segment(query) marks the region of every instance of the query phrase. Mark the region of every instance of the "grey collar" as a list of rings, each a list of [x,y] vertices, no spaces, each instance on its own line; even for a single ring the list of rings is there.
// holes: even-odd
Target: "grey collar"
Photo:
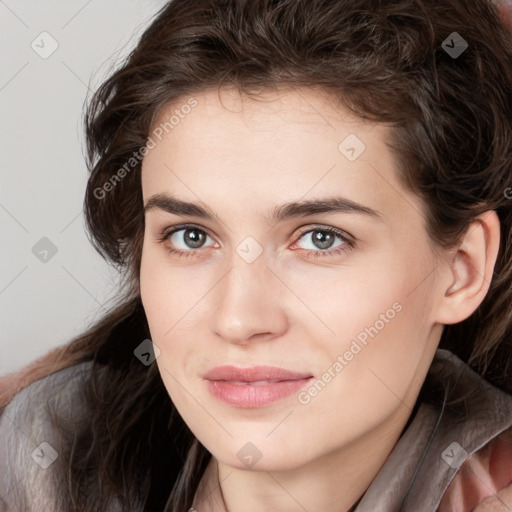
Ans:
[[[460,467],[468,458],[495,437],[512,426],[512,396],[491,385],[457,357],[449,351],[438,349],[424,385],[438,390],[437,399],[430,403],[422,401],[413,419],[393,449],[390,455],[354,510],[358,512],[396,512],[400,511],[431,512],[437,509],[444,493]]]

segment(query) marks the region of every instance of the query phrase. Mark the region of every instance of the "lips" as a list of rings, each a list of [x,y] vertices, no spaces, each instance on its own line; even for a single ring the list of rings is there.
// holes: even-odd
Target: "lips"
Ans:
[[[237,381],[247,383],[251,383],[259,381],[270,381],[299,380],[313,376],[309,373],[303,373],[286,370],[278,367],[268,366],[259,366],[248,368],[241,368],[229,365],[217,367],[207,372],[203,377],[208,380],[225,381]]]
[[[270,366],[259,366],[248,368],[241,368],[233,366],[220,366],[209,371],[203,376],[211,393],[221,400],[235,407],[252,408],[261,407],[286,397],[298,391],[308,383],[313,377],[310,373],[296,372]]]

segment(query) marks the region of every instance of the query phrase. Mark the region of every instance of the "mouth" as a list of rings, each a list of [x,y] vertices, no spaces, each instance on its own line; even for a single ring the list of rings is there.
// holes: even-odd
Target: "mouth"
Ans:
[[[299,391],[314,378],[311,374],[295,372],[276,367],[265,367],[239,368],[232,366],[216,367],[203,376],[207,385],[209,392],[218,399],[232,406],[242,408],[259,408],[285,398]]]
[[[222,382],[228,382],[234,385],[240,385],[259,386],[271,384],[275,384],[281,382],[286,382],[286,380],[271,380],[249,381],[237,381],[231,380],[233,381],[219,381]]]

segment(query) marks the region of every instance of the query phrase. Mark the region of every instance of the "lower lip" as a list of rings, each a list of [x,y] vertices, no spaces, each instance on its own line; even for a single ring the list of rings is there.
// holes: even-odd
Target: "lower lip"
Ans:
[[[311,381],[313,377],[303,379],[283,381],[259,385],[242,384],[238,384],[228,381],[215,381],[207,380],[207,384],[210,391],[214,396],[235,407],[248,408],[259,408],[284,398],[298,391]]]

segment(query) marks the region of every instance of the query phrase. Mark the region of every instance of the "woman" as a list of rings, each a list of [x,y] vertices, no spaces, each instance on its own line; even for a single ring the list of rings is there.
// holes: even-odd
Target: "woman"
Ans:
[[[89,105],[86,121],[90,173],[85,202],[86,219],[96,249],[123,272],[124,290],[117,307],[86,333],[36,365],[35,381],[29,385],[26,374],[6,392],[0,426],[1,494],[5,510],[312,511],[476,511],[512,509],[511,465],[512,427],[511,367],[512,221],[512,43],[495,5],[489,1],[363,0],[174,0],[163,8],[126,61],[100,88]]]

